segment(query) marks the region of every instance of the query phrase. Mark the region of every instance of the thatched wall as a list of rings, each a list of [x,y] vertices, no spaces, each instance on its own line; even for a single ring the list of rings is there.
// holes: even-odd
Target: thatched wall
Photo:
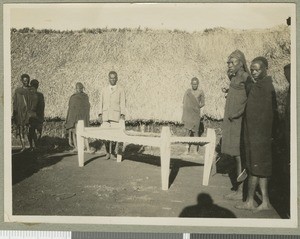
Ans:
[[[21,74],[28,73],[31,77],[40,80],[40,90],[44,93],[46,100],[46,117],[65,117],[69,97],[74,91],[76,81],[81,81],[85,86],[92,106],[91,113],[91,119],[96,119],[100,91],[108,82],[108,72],[113,69],[119,73],[119,84],[125,88],[127,99],[127,119],[170,121],[180,122],[182,110],[181,108],[184,91],[190,86],[190,79],[195,76],[200,79],[200,85],[204,90],[206,97],[205,115],[214,119],[222,119],[225,101],[221,88],[229,85],[226,75],[226,65],[227,57],[234,49],[240,49],[245,53],[248,63],[255,57],[261,55],[266,56],[270,63],[269,72],[273,77],[281,108],[285,103],[285,94],[287,86],[283,72],[283,67],[290,62],[290,32],[288,27],[283,26],[267,30],[251,30],[237,31],[222,29],[213,29],[202,32],[191,33],[175,31],[149,30],[132,30],[106,31],[98,34],[85,32],[63,33],[48,33],[34,31],[30,33],[23,33],[19,31],[12,31],[11,38],[12,91],[20,84],[19,79]]]

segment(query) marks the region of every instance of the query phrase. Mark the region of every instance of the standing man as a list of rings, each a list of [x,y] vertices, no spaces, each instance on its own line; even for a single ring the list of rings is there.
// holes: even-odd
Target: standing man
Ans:
[[[268,210],[272,208],[269,200],[268,189],[268,185],[269,179],[272,173],[272,154],[271,145],[273,129],[276,120],[278,116],[276,98],[275,92],[271,77],[267,75],[268,63],[267,59],[263,57],[257,57],[252,62],[250,69],[255,82],[253,83],[249,93],[245,111],[244,126],[244,136],[246,160],[247,169],[249,174],[248,185],[248,193],[246,202],[235,207],[239,209],[254,210]],[[254,199],[256,188],[259,184],[262,195],[262,203],[257,208]]]
[[[224,115],[222,129],[222,139],[221,152],[234,158],[236,162],[236,172],[237,182],[241,182],[246,179],[247,175],[245,170],[242,171],[241,150],[242,119],[244,112],[247,99],[246,88],[247,81],[251,81],[250,73],[248,68],[246,64],[246,60],[244,54],[240,50],[236,50],[229,55],[227,62],[228,71],[227,72],[230,82],[228,93],[226,99]],[[225,195],[225,199],[234,200],[243,200],[242,184],[237,184],[237,191],[234,192],[227,195]]]
[[[38,134],[37,139],[38,140],[41,138],[43,126],[44,118],[45,103],[44,96],[41,92],[38,91],[39,83],[39,81],[35,79],[33,79],[32,81],[31,79],[30,85],[34,90],[35,88],[35,93],[37,96],[36,115],[36,124],[34,127],[34,131],[37,131]]]
[[[28,117],[27,103],[29,91],[29,86],[30,78],[28,74],[22,74],[20,79],[23,87],[19,87],[15,90],[13,98],[13,116],[12,118],[13,122],[16,126],[16,136],[20,138],[21,146],[22,147],[21,152],[25,150],[25,137],[27,129]]]
[[[186,131],[186,136],[192,137],[194,136],[199,137],[202,132],[200,132],[201,128],[200,129],[201,119],[201,108],[205,105],[205,101],[204,92],[200,89],[199,88],[199,79],[195,77],[191,79],[191,88],[186,91],[184,95],[183,102],[183,110],[182,121],[184,125],[184,127]],[[190,151],[191,144],[188,144],[186,153],[188,154]]]
[[[30,85],[27,101],[27,111],[28,123],[27,121],[28,130],[27,134],[30,147],[30,151],[34,151],[37,145],[37,136],[36,131],[39,125],[39,121],[37,117],[37,112],[38,100],[39,100],[37,92],[38,85],[38,81],[36,80],[31,80]]]
[[[108,75],[109,79],[109,83],[108,87],[105,87],[102,92],[100,98],[100,107],[99,120],[103,127],[116,127],[120,120],[125,120],[125,93],[123,89],[117,85],[118,77],[116,71],[110,71]],[[116,142],[112,142],[112,147],[110,152],[109,142],[105,142],[106,155],[105,159],[116,159],[114,154],[116,145]]]

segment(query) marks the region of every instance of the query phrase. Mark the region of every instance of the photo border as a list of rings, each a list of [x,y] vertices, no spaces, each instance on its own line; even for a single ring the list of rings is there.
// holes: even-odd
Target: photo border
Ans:
[[[32,226],[32,223],[69,223],[71,222],[62,222],[61,220],[65,221],[66,218],[67,220],[75,217],[73,216],[16,216],[12,215],[12,209],[11,207],[4,211],[5,221],[13,222],[17,222],[30,223]],[[290,221],[290,219],[254,219],[260,222],[263,220],[267,220],[272,224],[266,223],[267,226],[257,225],[252,225],[251,222],[253,219],[249,219],[239,218],[238,220],[248,224],[246,228],[257,228],[262,227],[264,228],[270,226],[274,226],[273,222],[274,223],[287,228],[298,228],[298,217],[297,210],[291,210],[292,226],[286,226],[284,221]],[[11,164],[4,164],[4,184],[4,202],[6,206],[5,209],[12,201],[12,185],[11,177],[7,176],[11,175]],[[297,205],[297,177],[296,179],[297,171],[297,161],[291,161],[291,176],[293,180],[291,180],[291,205]],[[180,222],[180,225],[168,224],[159,224],[162,225],[167,225],[171,228],[176,227],[180,227],[180,229],[192,226],[193,229],[198,228],[204,232],[202,227],[208,227],[213,228],[211,225],[205,224],[210,221],[214,223],[214,224],[218,224],[218,219],[204,219],[204,225],[198,226],[196,221],[200,222],[198,218],[190,221],[191,224],[187,223],[187,224]],[[129,226],[140,227],[141,224],[132,223],[127,220],[132,217],[117,217],[122,219],[117,224],[113,225],[110,224],[114,224],[117,218],[107,217],[102,217],[101,219],[105,218],[105,222],[101,222],[101,224],[113,226],[123,225]],[[291,62],[295,62],[298,55],[298,50],[296,54],[295,44],[296,42],[295,36],[293,37],[294,33],[296,33],[296,15],[292,19],[292,25],[295,29],[291,31],[292,48],[291,55]],[[296,133],[298,128],[297,129],[298,123],[296,120],[297,112],[291,110],[291,136],[294,141],[298,147],[297,137]],[[299,87],[296,82],[296,87],[291,87],[291,109],[296,109],[297,109],[296,99],[299,103],[299,98],[296,93],[296,90],[298,93]],[[5,126],[10,126],[10,115],[11,113],[10,104],[6,103],[5,106],[3,103],[4,110],[0,113],[4,112],[4,116],[8,116],[4,118]],[[72,222],[71,223],[79,223],[86,227],[88,223],[90,225],[91,217],[94,225],[95,219],[100,217],[89,216],[90,217],[84,217],[78,216],[78,221]],[[1,138],[2,142],[4,142],[4,155],[7,156],[8,150],[11,155],[11,137],[5,137],[5,141],[2,133]],[[146,225],[142,224],[144,226],[153,226],[161,228],[157,224],[158,217],[152,218],[144,218],[138,217],[138,222],[142,219],[148,221]],[[10,61],[10,42],[8,46],[6,42],[4,48],[2,43],[4,55],[4,63],[8,62],[7,53],[9,56],[9,63]],[[8,27],[9,33],[7,33],[7,26],[8,24],[7,19],[6,12],[4,12],[4,18],[3,25],[4,23],[3,33],[10,34],[10,29]],[[10,79],[10,63],[9,68],[5,67],[4,71],[4,75],[3,79]],[[7,99],[11,99],[11,90],[8,91],[4,91],[4,103]],[[2,121],[2,129],[4,128],[4,135],[10,135],[11,127],[4,127]],[[241,226],[236,224],[237,220],[235,219],[219,219],[221,220],[225,220],[231,223],[234,221],[234,227]],[[295,63],[291,65],[292,78],[296,73],[296,69]],[[10,90],[10,81],[4,81],[4,87],[1,89],[7,89],[8,86]],[[296,158],[297,153],[294,148],[291,152],[291,159],[295,157]],[[229,231],[233,226],[233,225],[229,225],[225,222],[224,226],[221,227],[229,227]],[[222,1],[209,1],[209,3],[227,3]],[[299,13],[299,4],[295,3],[298,14]],[[167,218],[170,222],[174,220],[179,218]],[[67,3],[62,1],[60,2],[51,2],[51,4],[62,3]],[[82,230],[77,227],[74,226],[75,231],[76,229]],[[8,161],[6,157],[4,157],[4,161]],[[297,61],[296,65],[299,66],[299,61]],[[10,3],[10,1],[6,1],[3,3]],[[280,3],[285,1],[275,2],[273,3]],[[11,188],[8,187],[8,182],[11,186]],[[241,232],[245,233],[245,230],[241,230]],[[22,4],[27,2],[20,1]],[[242,1],[242,3],[247,3],[246,1]],[[272,232],[274,232],[274,228],[272,227]],[[80,3],[79,1],[77,2],[71,2],[74,3]],[[297,13],[297,23],[298,21],[298,15]],[[7,145],[9,145],[9,151],[7,146]],[[179,219],[180,221],[186,219]],[[146,2],[139,2],[142,3],[148,3]],[[177,2],[176,0],[171,2]],[[240,3],[240,1],[234,3]],[[161,3],[160,1],[155,3]],[[292,3],[294,2],[286,2],[288,3]],[[299,77],[297,74],[297,80]],[[3,223],[7,225],[7,222]],[[258,2],[252,2],[255,3],[260,3]],[[275,228],[276,229],[282,229],[280,228]],[[196,2],[203,3],[198,1]],[[296,48],[299,50],[299,47]],[[166,218],[162,218],[165,220]],[[266,1],[268,3],[270,2]]]

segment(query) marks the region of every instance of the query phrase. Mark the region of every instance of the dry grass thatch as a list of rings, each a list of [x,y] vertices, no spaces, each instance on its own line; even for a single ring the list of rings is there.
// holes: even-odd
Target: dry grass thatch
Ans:
[[[182,111],[181,107],[183,94],[190,85],[190,79],[195,76],[200,79],[200,83],[206,95],[206,105],[203,113],[208,117],[215,119],[222,119],[225,101],[221,88],[228,86],[229,82],[226,76],[226,63],[227,57],[234,49],[239,49],[244,52],[248,61],[259,55],[266,56],[270,62],[269,72],[273,77],[274,83],[278,96],[281,112],[284,106],[287,85],[282,68],[290,62],[290,31],[288,27],[281,26],[273,29],[263,30],[250,30],[238,31],[222,29],[215,29],[207,31],[190,33],[177,31],[147,30],[139,30],[107,31],[100,34],[96,34],[85,32],[75,32],[71,34],[36,32],[23,33],[19,31],[11,31],[12,91],[20,84],[19,79],[21,74],[28,73],[31,77],[40,80],[40,90],[44,93],[46,101],[45,117],[65,117],[69,97],[75,91],[75,83],[80,81],[84,84],[92,105],[91,114],[91,119],[96,119],[100,91],[108,82],[108,72],[113,69],[119,73],[119,84],[125,88],[127,99],[127,119],[151,120],[180,122]]]

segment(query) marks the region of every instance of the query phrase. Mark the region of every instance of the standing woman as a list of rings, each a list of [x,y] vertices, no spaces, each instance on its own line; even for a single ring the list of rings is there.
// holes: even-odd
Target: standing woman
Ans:
[[[221,152],[224,154],[229,155],[235,158],[236,162],[237,172],[237,181],[242,182],[247,176],[246,171],[242,171],[241,154],[240,150],[241,142],[241,136],[242,118],[244,111],[247,99],[246,88],[246,82],[251,80],[249,69],[247,67],[245,57],[243,53],[239,50],[236,50],[229,55],[227,63],[228,69],[227,73],[230,80],[230,84],[228,93],[226,99],[225,109],[223,122],[222,135],[222,141]],[[239,200],[243,198],[242,188],[242,184],[240,184],[235,192],[229,194],[225,196],[226,199]]]
[[[77,82],[76,85],[76,93],[75,93],[70,97],[69,101],[69,105],[66,119],[65,126],[69,133],[69,144],[74,147],[73,151],[77,151],[76,130],[77,123],[80,119],[84,121],[84,126],[87,127],[89,126],[90,112],[90,107],[89,98],[87,94],[83,92],[84,88],[83,84],[81,82]],[[87,151],[90,151],[89,142],[88,144],[88,139],[85,139],[85,146]]]

